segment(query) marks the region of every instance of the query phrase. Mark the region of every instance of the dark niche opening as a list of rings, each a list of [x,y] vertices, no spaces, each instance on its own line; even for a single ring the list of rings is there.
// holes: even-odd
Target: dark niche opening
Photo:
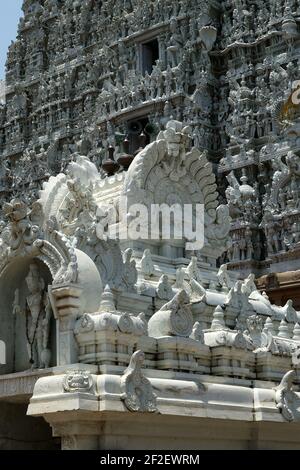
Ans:
[[[157,60],[159,60],[159,49],[158,40],[154,39],[150,41],[142,44],[142,71],[144,75],[147,71],[150,75],[152,72],[153,68],[156,64]]]

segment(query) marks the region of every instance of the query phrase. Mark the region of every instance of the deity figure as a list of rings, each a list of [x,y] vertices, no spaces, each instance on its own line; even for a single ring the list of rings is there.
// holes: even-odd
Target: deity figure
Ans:
[[[191,129],[188,125],[184,127],[180,121],[172,120],[167,123],[165,131],[160,133],[158,137],[158,141],[161,138],[167,140],[168,155],[168,159],[162,163],[164,170],[171,180],[177,182],[186,175],[186,169],[184,164],[185,160],[186,152],[191,143]]]
[[[171,36],[169,45],[167,49],[170,59],[172,69],[173,68],[177,66],[179,61],[179,54],[181,50],[183,45],[182,38],[180,33],[178,33],[178,26],[177,22],[175,18],[172,18],[170,24],[170,29],[172,34]]]
[[[184,287],[185,273],[186,275],[185,269],[182,267],[181,267],[177,269],[176,274],[176,281],[174,285],[175,288],[178,289],[183,289]]]
[[[252,234],[251,229],[247,228],[246,229],[245,233],[246,249],[246,259],[248,260],[252,260],[254,255],[254,248],[252,240]]]
[[[197,257],[193,256],[192,256],[190,264],[188,266],[186,271],[191,281],[193,279],[201,282],[201,279],[197,262]]]
[[[130,247],[124,252],[123,256],[124,268],[123,280],[128,289],[129,289],[133,290],[136,284],[138,279],[138,275],[136,267],[136,262],[133,258],[132,260],[133,255],[133,251]]]
[[[217,274],[218,279],[220,284],[224,291],[229,291],[229,290],[231,287],[231,282],[230,277],[227,270],[227,266],[228,265],[224,264],[222,265],[221,265],[219,270]]]
[[[151,255],[151,251],[148,249],[147,248],[144,252],[141,262],[141,270],[144,275],[148,277],[153,276],[155,272],[155,268],[153,263]]]
[[[279,252],[281,248],[280,240],[279,239],[279,235],[281,231],[281,227],[280,223],[276,220],[274,220],[272,215],[270,212],[266,211],[264,218],[264,221],[259,225],[264,229],[267,243],[268,255],[273,254]]]
[[[29,294],[26,298],[26,303],[25,312],[20,306],[14,305],[14,313],[24,313],[26,318],[26,332],[27,348],[31,366],[32,369],[38,369],[49,368],[51,359],[51,352],[49,348],[50,332],[50,324],[52,313],[49,297],[45,289],[45,283],[42,278],[37,264],[34,263],[29,266],[29,272],[25,280],[29,293]]]
[[[157,295],[159,299],[164,300],[169,300],[173,298],[174,294],[172,288],[169,283],[169,279],[167,275],[163,275],[160,279],[157,289]]]

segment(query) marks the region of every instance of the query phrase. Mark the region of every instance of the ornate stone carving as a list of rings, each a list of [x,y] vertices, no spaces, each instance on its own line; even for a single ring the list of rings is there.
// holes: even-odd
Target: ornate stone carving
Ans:
[[[33,225],[30,219],[31,212],[28,207],[22,200],[14,199],[9,203],[5,203],[3,207],[3,211],[6,218],[8,219],[9,223],[7,227],[7,235],[4,231],[5,239],[9,245],[11,255],[15,256],[23,250],[29,252],[31,250],[34,243],[38,238],[40,234],[40,229],[38,225]]]
[[[190,307],[190,300],[188,295],[183,289],[176,294],[172,300],[165,305],[157,312],[153,315],[149,321],[148,327],[150,336],[158,337],[169,336],[176,336],[189,337],[192,332],[194,323],[193,320],[193,316]]]
[[[146,413],[144,412],[157,413],[156,397],[153,391],[151,383],[142,373],[142,367],[146,358],[142,351],[138,351],[133,354],[129,365],[121,379],[121,387],[123,391],[122,399],[129,411]]]
[[[119,330],[123,333],[133,333],[134,329],[134,324],[129,314],[127,313],[125,313],[121,315],[118,322],[118,326]]]
[[[155,271],[155,268],[152,259],[151,255],[151,251],[148,249],[147,248],[144,252],[141,262],[141,270],[144,275],[144,276],[149,277],[153,276]]]
[[[220,284],[223,289],[224,290],[226,291],[230,289],[232,285],[229,275],[227,271],[227,265],[222,265],[219,270],[217,276]]]
[[[133,258],[132,260],[133,253],[133,249],[129,248],[124,252],[123,256],[124,268],[123,281],[126,286],[129,290],[134,290],[138,279],[138,273],[136,267],[136,262]]]
[[[259,419],[276,419],[273,385],[292,367],[299,368],[299,316],[296,302],[279,307],[255,287],[255,276],[268,270],[273,273],[298,269],[300,250],[299,135],[300,108],[298,103],[299,44],[297,33],[300,12],[296,1],[194,0],[115,0],[91,1],[25,0],[17,38],[8,50],[5,100],[0,95],[0,218],[0,267],[1,327],[10,341],[14,321],[20,321],[20,304],[27,302],[27,343],[36,365],[49,366],[49,304],[42,281],[49,267],[49,292],[56,321],[59,366],[82,362],[101,369],[95,399],[115,403],[120,377],[113,371],[124,369],[132,356],[131,365],[122,380],[127,401],[137,412],[156,407],[150,384],[141,372],[142,356],[134,350],[145,350],[145,366],[153,379],[158,394],[163,393],[164,411],[182,404],[180,413],[191,415],[190,399],[196,415],[256,419],[252,401],[263,408]],[[122,220],[119,201],[127,195],[130,221],[130,204],[204,205],[204,248],[185,250],[188,234],[180,240],[138,240],[111,240],[106,230]],[[88,372],[74,370],[65,384],[69,391],[90,393]],[[297,420],[297,405],[288,383],[276,391],[280,409],[289,409]],[[38,415],[51,411],[49,422],[56,414],[53,389],[44,382],[36,399],[39,407],[49,389],[50,400]],[[207,379],[207,397],[203,400],[195,376],[186,374],[215,374],[225,379]],[[40,279],[33,267],[23,286],[13,274],[15,267],[26,270],[26,263],[40,267]],[[76,435],[69,447],[80,447],[86,436]],[[58,384],[58,398],[62,392],[61,380],[55,375],[45,379]],[[68,426],[61,429],[63,446],[68,448]],[[32,393],[32,379],[22,396]],[[78,397],[66,396],[67,401],[79,403]],[[5,377],[4,396],[9,387]],[[93,398],[89,395],[87,415]],[[8,373],[17,368],[10,363]],[[251,380],[255,390],[246,386]]]
[[[273,346],[273,338],[269,328],[267,333],[264,333],[263,330],[264,325],[263,318],[256,315],[252,315],[247,320],[247,329],[244,333],[255,353],[261,350],[272,350]]]
[[[39,258],[48,266],[53,278],[53,284],[71,283],[75,283],[78,275],[76,254],[69,240],[57,230],[57,223],[55,218],[53,217],[43,226],[44,213],[40,202],[33,203],[31,209],[23,202],[19,200],[13,200],[4,206],[4,212],[6,217],[9,221],[8,225],[2,230],[0,247],[2,245],[2,250],[0,253],[0,273],[7,264],[18,256],[22,257],[26,256]]]
[[[94,330],[95,326],[95,325],[94,321],[90,315],[86,314],[84,314],[79,321],[78,321],[74,330],[74,334],[89,333]]]
[[[128,199],[128,206],[138,201],[150,208],[150,204],[159,204],[166,203],[171,205],[178,202],[183,208],[183,204],[204,204],[206,213],[206,228],[205,232],[207,246],[214,246],[215,253],[220,250],[220,255],[224,247],[229,230],[228,219],[228,209],[224,206],[218,206],[215,180],[211,165],[207,160],[206,156],[193,147],[191,151],[187,151],[190,141],[190,129],[175,121],[170,121],[167,125],[166,131],[160,133],[156,141],[149,145],[136,157],[129,170],[125,179],[123,193]]]
[[[193,327],[193,330],[190,337],[195,340],[201,342],[203,345],[204,343],[204,333],[200,323],[198,322],[196,322]]]
[[[281,381],[280,385],[276,389],[276,396],[275,396],[277,407],[280,411],[284,419],[290,422],[294,421],[295,417],[294,410],[294,405],[295,401],[298,401],[298,397],[296,395],[292,390],[293,381],[295,380],[296,374],[293,369],[285,374]]]
[[[169,280],[167,275],[163,275],[160,279],[157,289],[157,295],[159,299],[164,300],[170,300],[173,298],[174,294],[172,288],[169,283]]]
[[[135,261],[131,259],[133,253],[128,249],[123,257],[118,241],[107,238],[104,233],[98,232],[98,224],[101,220],[100,214],[106,214],[104,205],[97,202],[96,196],[99,190],[98,185],[100,180],[100,176],[94,164],[86,157],[77,155],[76,159],[69,164],[66,170],[67,175],[61,174],[56,177],[52,177],[44,186],[41,196],[41,202],[46,212],[52,215],[50,220],[55,220],[56,227],[70,239],[72,246],[85,252],[94,262],[99,270],[103,284],[108,284],[113,288],[134,290],[136,282],[137,274],[135,267]]]
[[[71,371],[65,376],[63,384],[64,391],[68,393],[86,393],[90,392],[93,386],[93,379],[91,375],[88,371],[80,370],[76,371]]]

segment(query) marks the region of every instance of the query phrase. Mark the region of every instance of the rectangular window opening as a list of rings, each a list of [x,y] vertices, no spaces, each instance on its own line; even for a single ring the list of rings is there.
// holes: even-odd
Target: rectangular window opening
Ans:
[[[159,48],[158,41],[159,40],[155,39],[143,44],[142,45],[142,71],[144,75],[147,71],[150,75],[151,74],[154,66],[156,65],[156,61],[159,60]]]

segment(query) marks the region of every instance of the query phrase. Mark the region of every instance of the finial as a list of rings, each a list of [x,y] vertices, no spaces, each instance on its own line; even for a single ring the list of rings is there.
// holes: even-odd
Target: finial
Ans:
[[[116,312],[115,302],[114,300],[114,296],[111,290],[109,285],[107,285],[102,295],[102,298],[100,306],[100,312],[107,312],[112,313]]]
[[[300,327],[299,323],[296,323],[294,327],[293,334],[293,340],[298,341],[300,341]]]
[[[213,314],[213,318],[211,326],[211,329],[214,330],[224,329],[225,328],[224,313],[224,312],[221,306],[219,304],[215,310]]]
[[[275,336],[276,333],[275,330],[272,319],[269,317],[268,317],[265,322],[263,332],[267,334],[269,333],[273,336]]]
[[[279,329],[278,337],[285,338],[290,338],[288,328],[288,326],[285,320],[283,319],[280,324]]]

